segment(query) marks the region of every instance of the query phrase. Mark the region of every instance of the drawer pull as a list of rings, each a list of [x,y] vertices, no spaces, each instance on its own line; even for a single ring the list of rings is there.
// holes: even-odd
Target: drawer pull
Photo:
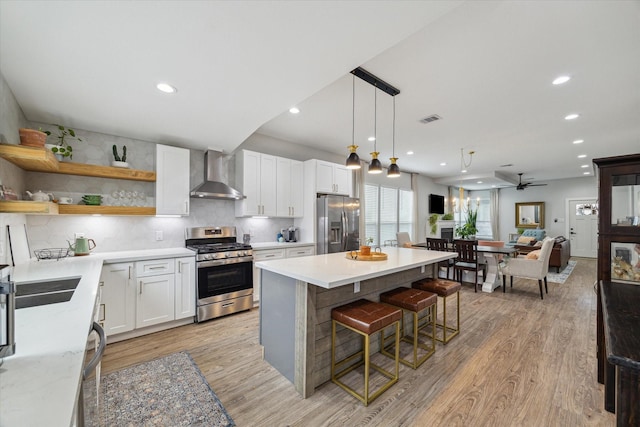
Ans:
[[[233,303],[235,302],[230,302],[228,303],[222,304],[222,307],[229,307],[235,304]]]
[[[155,267],[149,267],[149,270],[153,270],[164,269],[166,268],[163,266],[157,266]]]
[[[276,256],[272,254],[270,255],[265,255],[265,258],[270,258]]]

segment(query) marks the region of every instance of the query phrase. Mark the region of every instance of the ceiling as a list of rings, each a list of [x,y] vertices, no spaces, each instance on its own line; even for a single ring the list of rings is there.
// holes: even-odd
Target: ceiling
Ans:
[[[361,158],[368,160],[374,144],[366,139],[374,133],[374,87],[355,78],[355,119],[352,123],[352,69],[361,66],[401,91],[396,97],[396,155],[401,169],[430,176],[445,184],[460,184],[472,189],[517,182],[517,172],[524,172],[525,182],[585,176],[593,158],[640,152],[640,1],[523,1],[513,2],[395,1],[115,2],[35,1],[23,2],[0,0],[0,69],[28,120],[201,149],[212,148],[230,152],[255,132],[347,156],[353,129]],[[377,149],[385,166],[391,156],[393,97],[377,91]],[[161,80],[176,86],[179,92],[168,96],[154,89]],[[460,173],[462,152],[468,164],[470,151],[475,151],[465,179]],[[565,85],[553,86],[550,81],[563,73],[572,77]],[[425,125],[419,120],[435,113],[443,119]],[[294,104],[302,111],[295,116],[287,111]],[[581,114],[575,121],[563,119],[569,113]]]

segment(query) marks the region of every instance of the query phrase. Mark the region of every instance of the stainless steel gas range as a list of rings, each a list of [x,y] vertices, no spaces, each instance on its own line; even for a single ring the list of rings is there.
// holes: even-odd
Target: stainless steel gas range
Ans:
[[[186,229],[186,246],[197,252],[196,260],[197,274],[197,323],[206,320],[241,311],[251,309],[253,305],[253,260],[252,249],[250,245],[237,242],[235,226],[225,227],[199,227]]]

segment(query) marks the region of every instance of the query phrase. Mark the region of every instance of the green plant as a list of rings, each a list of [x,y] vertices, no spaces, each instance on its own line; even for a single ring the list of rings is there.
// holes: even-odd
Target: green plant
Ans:
[[[470,207],[467,213],[466,223],[462,225],[455,228],[456,234],[460,235],[464,239],[477,233],[476,223],[477,219],[477,210],[474,212]]]
[[[517,228],[517,233],[519,234],[523,234],[525,230],[524,228]]]
[[[374,239],[373,237],[368,237],[365,239],[365,243],[368,245],[371,245],[373,243]]]
[[[118,154],[117,147],[115,144],[114,144],[112,148],[115,161],[122,162],[126,162],[127,148],[126,146],[123,146],[123,154],[121,158]]]
[[[453,213],[446,213],[440,218],[443,220],[454,220],[454,216]]]
[[[57,147],[54,147],[50,150],[55,154],[59,154],[64,157],[68,157],[72,159],[73,151],[72,147],[69,145],[69,141],[74,139],[82,143],[82,139],[76,136],[76,134],[74,130],[70,128],[66,128],[61,125],[55,124],[58,129],[58,134],[55,136],[58,140]],[[53,133],[50,131],[42,131],[49,136]]]
[[[432,234],[436,234],[437,230],[437,223],[439,216],[438,214],[431,214],[429,217],[429,222],[431,233]]]

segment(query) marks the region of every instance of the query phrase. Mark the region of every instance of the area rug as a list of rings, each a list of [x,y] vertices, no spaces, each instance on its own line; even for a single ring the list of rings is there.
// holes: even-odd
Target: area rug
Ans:
[[[572,261],[570,260],[563,270],[558,273],[553,272],[550,270],[547,275],[548,282],[558,283],[563,284],[568,278],[572,272],[577,263],[576,261]]]
[[[213,426],[217,427],[236,426],[233,421],[191,357],[187,352],[179,352],[117,371],[101,377],[101,390],[99,420],[95,425],[106,426]],[[88,382],[85,386],[95,388],[95,382]]]

